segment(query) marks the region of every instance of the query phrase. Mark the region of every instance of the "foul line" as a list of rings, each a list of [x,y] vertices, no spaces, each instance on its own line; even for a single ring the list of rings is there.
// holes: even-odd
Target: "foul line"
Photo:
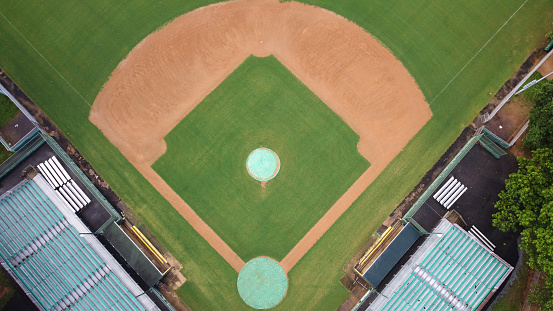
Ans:
[[[48,65],[69,85],[75,92],[78,95],[82,98],[87,105],[91,108],[91,104],[73,87],[51,63],[38,51],[35,47],[10,21],[0,12],[0,14],[10,25],[34,50],[39,54],[41,58],[45,60]]]
[[[430,103],[430,106],[447,88],[457,77],[479,54],[495,37],[507,24],[518,12],[528,1],[529,0],[526,0],[507,20],[492,36],[477,52],[462,68],[447,84],[434,98]]]

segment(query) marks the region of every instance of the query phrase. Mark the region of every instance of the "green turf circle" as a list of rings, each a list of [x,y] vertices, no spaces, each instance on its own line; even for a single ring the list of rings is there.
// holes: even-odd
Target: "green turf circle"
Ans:
[[[259,181],[268,181],[274,178],[278,173],[280,169],[280,161],[278,156],[275,152],[270,149],[266,148],[257,148],[249,154],[246,163],[246,167],[248,172],[251,177]]]
[[[251,307],[257,309],[269,309],[279,304],[285,296],[288,286],[287,276],[283,269],[277,261],[267,257],[258,257],[251,260],[245,264],[238,275],[237,284],[238,291],[243,301]]]

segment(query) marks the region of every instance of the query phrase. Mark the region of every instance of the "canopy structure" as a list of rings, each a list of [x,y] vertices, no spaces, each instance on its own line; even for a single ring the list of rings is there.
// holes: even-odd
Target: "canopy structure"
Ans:
[[[476,310],[493,295],[509,274],[514,269],[495,254],[491,252],[459,226],[443,218],[432,233],[370,305],[368,310]]]
[[[59,197],[40,174],[30,180],[25,180],[0,197],[0,257],[2,264],[20,285],[40,310],[63,310],[69,308],[73,310],[159,310],[156,306],[115,260],[98,240],[73,212]]]

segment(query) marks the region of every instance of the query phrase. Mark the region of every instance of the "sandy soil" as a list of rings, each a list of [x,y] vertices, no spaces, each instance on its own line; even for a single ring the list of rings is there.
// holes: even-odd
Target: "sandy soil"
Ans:
[[[550,73],[553,72],[553,57],[549,57],[538,69],[537,71],[543,76],[545,76]],[[552,80],[553,79],[553,75],[550,76],[545,79],[550,80]]]
[[[155,187],[238,272],[244,263],[151,168],[151,164],[166,151],[166,147],[163,137],[250,55],[263,56],[273,55],[281,62],[360,135],[358,150],[372,165],[333,206],[281,262],[287,273],[296,263],[379,174],[431,117],[431,111],[416,83],[399,61],[375,39],[358,26],[327,10],[292,2],[279,3],[275,0],[254,0],[222,3],[201,8],[179,17],[159,31],[148,36],[120,63],[96,99],[91,110],[90,119],[104,134]]]
[[[529,113],[533,106],[533,103],[529,102],[522,94],[518,96],[513,96],[486,125],[486,128],[507,142],[510,142],[516,135],[528,119]]]

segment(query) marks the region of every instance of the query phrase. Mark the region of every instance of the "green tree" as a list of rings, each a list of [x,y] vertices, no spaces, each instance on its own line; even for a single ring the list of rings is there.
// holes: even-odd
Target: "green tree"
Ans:
[[[533,269],[547,273],[545,285],[539,288],[534,294],[534,298],[547,310],[553,310],[553,150],[548,148],[543,148],[532,151],[532,159],[518,158],[518,171],[510,175],[506,182],[506,189],[499,194],[499,200],[495,206],[498,210],[493,216],[493,225],[503,231],[511,231],[520,232],[522,242],[521,246],[528,255],[528,264]]]
[[[534,104],[534,106],[530,113],[529,121],[530,120],[528,133],[524,141],[524,146],[531,149],[544,148],[553,148],[553,122],[550,120],[553,120],[553,83],[549,81],[542,81],[536,88],[533,92],[529,92],[527,96]]]

